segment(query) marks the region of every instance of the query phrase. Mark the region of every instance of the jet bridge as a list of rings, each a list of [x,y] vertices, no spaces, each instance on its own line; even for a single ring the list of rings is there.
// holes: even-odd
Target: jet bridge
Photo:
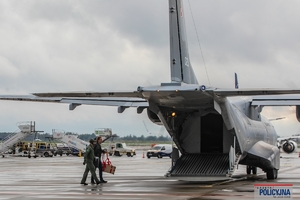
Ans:
[[[19,127],[20,131],[15,132],[9,135],[1,141],[0,146],[0,153],[4,158],[4,154],[16,144],[25,138],[29,135],[35,132],[35,122],[29,121],[31,122],[21,122],[17,123],[18,127]]]

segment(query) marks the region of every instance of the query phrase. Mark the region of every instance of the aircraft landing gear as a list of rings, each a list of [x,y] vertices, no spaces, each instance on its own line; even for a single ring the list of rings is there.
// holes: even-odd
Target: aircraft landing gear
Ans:
[[[247,174],[251,174],[251,170],[253,175],[254,173],[256,176],[257,172],[257,167],[252,166],[248,166],[248,164],[246,170]]]
[[[268,180],[278,179],[277,178],[278,174],[278,170],[276,169],[270,169],[266,171],[266,175]]]

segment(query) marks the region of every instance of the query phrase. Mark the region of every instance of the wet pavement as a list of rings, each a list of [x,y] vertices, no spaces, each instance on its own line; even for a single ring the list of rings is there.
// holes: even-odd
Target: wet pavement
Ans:
[[[90,185],[84,186],[79,184],[83,174],[85,167],[82,163],[84,158],[72,156],[59,156],[50,158],[40,157],[36,158],[16,157],[10,157],[0,158],[0,199],[45,199],[120,199],[188,199],[192,200],[209,199],[254,199],[254,184],[261,183],[293,183],[293,199],[300,199],[300,159],[296,153],[292,154],[282,154],[281,163],[281,168],[277,180],[266,180],[265,173],[258,169],[258,175],[245,175],[246,169],[241,164],[235,174],[233,179],[219,182],[188,182],[173,180],[164,177],[171,165],[171,158],[143,158],[143,151],[137,151],[137,155],[133,157],[110,157],[111,162],[117,167],[115,175],[104,173],[104,179],[109,182],[105,184],[93,185],[90,184],[90,174],[87,181]]]

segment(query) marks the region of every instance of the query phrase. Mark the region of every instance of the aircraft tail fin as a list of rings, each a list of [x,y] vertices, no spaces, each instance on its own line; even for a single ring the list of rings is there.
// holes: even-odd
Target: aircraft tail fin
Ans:
[[[183,82],[189,84],[198,84],[198,82],[195,75],[191,65],[188,51],[188,47],[186,33],[185,23],[183,11],[183,7],[182,0],[169,0],[169,17],[170,39],[170,56],[171,74],[171,78],[172,82]]]

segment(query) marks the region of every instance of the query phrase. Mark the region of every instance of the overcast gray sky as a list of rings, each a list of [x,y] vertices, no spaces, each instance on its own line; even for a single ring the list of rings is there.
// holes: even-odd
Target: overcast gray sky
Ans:
[[[153,0],[149,1],[135,0],[118,1],[114,0],[71,0],[67,1],[39,0],[1,0],[0,8],[0,94],[27,94],[37,92],[98,91],[134,91],[139,86],[155,85],[164,82],[170,82],[169,43],[168,0]],[[275,88],[295,88],[300,86],[299,74],[300,52],[300,2],[279,0],[232,0],[224,1],[184,0],[184,6],[191,62],[200,84],[229,88],[234,88],[234,72],[238,73],[240,88],[270,87]],[[145,113],[136,115],[136,109],[128,109],[122,114],[117,114],[117,107],[91,106],[80,106],[69,112],[67,104],[39,103],[0,101],[0,132],[18,130],[16,123],[23,121],[36,121],[36,129],[47,132],[56,129],[80,133],[93,133],[95,128],[112,127],[113,133],[123,136],[131,134],[148,136],[143,122],[144,120],[150,132],[159,132],[160,128],[149,121]],[[293,106],[283,108],[264,108],[263,114],[269,119],[285,115],[286,119],[273,122],[278,134],[283,136],[296,134],[300,126],[296,119]],[[204,62],[202,58],[199,41],[202,49]]]

